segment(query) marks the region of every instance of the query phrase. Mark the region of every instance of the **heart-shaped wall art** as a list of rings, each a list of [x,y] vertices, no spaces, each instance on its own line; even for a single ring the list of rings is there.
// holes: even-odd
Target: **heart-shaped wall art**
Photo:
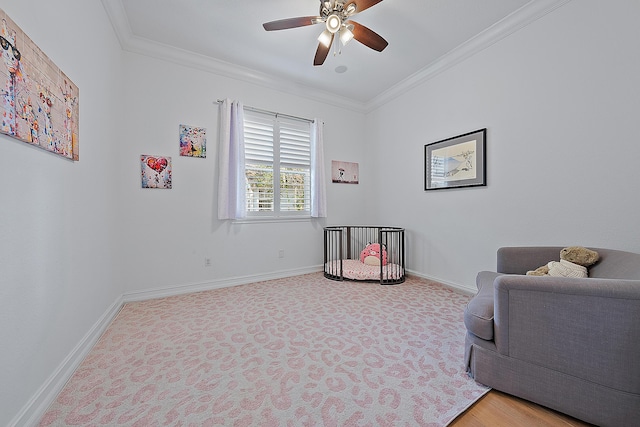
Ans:
[[[168,163],[167,159],[163,157],[155,158],[157,157],[148,157],[146,161],[147,166],[154,170],[158,173],[160,173],[167,167]]]

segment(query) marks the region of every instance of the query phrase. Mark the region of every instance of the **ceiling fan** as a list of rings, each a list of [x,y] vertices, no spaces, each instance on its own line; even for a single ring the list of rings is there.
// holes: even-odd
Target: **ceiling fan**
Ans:
[[[381,51],[387,47],[388,42],[374,31],[355,21],[351,20],[351,16],[370,8],[383,0],[320,0],[320,16],[311,16],[283,19],[264,23],[263,27],[268,31],[287,29],[323,23],[327,26],[318,38],[319,43],[314,60],[315,67],[323,64],[331,48],[336,34],[344,45],[352,39],[356,40],[374,50]]]

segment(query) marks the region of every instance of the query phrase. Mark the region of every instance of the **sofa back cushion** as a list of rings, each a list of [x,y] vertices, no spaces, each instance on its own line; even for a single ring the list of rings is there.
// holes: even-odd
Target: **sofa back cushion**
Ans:
[[[559,261],[560,251],[563,247],[557,246],[540,246],[536,247],[504,247],[497,250],[497,271],[504,274],[525,274],[529,270],[534,270],[539,267],[545,265],[550,261]],[[598,252],[600,261],[588,268],[588,277],[630,280],[640,280],[640,254],[611,249],[588,247]]]
[[[532,270],[545,265],[551,261],[559,261],[560,252],[563,247],[555,246],[524,246],[520,247],[502,247],[497,250],[497,272],[505,274],[526,274],[527,271]]]
[[[627,280],[640,280],[640,254],[610,249],[596,248],[591,248],[599,253],[600,257],[598,262],[589,268],[589,277],[600,278],[620,279]]]

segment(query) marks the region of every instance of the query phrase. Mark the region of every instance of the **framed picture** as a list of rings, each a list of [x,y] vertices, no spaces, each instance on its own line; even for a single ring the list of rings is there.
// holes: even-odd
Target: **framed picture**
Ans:
[[[332,160],[331,172],[332,174],[332,183],[359,184],[359,163]]]
[[[425,163],[425,190],[432,190],[480,186],[486,186],[486,128],[425,145],[424,149]]]
[[[205,128],[186,125],[181,124],[179,128],[180,152],[180,156],[197,157],[206,158],[206,130]]]
[[[172,187],[172,176],[171,157],[160,156],[140,155],[141,165],[141,182],[142,188],[171,189]]]

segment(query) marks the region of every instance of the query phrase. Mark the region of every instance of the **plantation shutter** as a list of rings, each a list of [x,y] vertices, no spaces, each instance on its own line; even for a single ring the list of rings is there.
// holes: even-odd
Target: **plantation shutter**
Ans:
[[[244,132],[245,136],[245,173],[247,181],[246,197],[248,213],[266,212],[292,214],[310,212],[310,165],[311,161],[310,144],[310,123],[306,121],[253,110],[245,108]]]
[[[310,211],[310,206],[310,125],[307,121],[294,120],[286,118],[278,118],[278,124],[280,139],[280,211]]]
[[[274,210],[274,155],[274,139],[273,116],[245,109],[244,125],[245,143],[245,174],[247,182],[246,194],[247,212],[270,211]]]

